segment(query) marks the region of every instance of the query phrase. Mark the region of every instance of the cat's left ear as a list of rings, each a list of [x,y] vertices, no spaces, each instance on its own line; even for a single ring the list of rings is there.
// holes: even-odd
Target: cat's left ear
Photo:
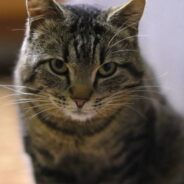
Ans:
[[[114,26],[119,27],[124,27],[129,26],[137,30],[138,25],[143,13],[146,1],[147,0],[131,0],[131,1],[124,5],[119,7],[110,9],[108,13],[107,20],[110,23]]]

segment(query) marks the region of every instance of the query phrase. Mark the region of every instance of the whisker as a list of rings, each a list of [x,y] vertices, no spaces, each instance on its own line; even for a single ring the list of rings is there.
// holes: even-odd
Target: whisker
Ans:
[[[32,93],[28,92],[30,93],[23,91],[25,89],[36,90],[36,89],[29,87],[24,86],[10,85],[0,85],[0,87],[3,87],[1,88],[7,89],[15,93],[15,95],[19,96],[20,95],[28,95],[32,96],[30,95],[35,96],[41,96],[39,95],[41,94],[38,94]],[[42,96],[44,95],[42,93],[41,97]]]
[[[111,52],[111,54],[118,53],[131,52],[138,52],[138,50],[124,49],[126,50],[119,50]]]
[[[140,86],[136,88],[143,89],[158,89],[159,90],[163,88],[169,90],[173,90],[173,88],[167,87],[166,86],[162,87],[161,85],[157,85],[153,86],[155,85],[151,86],[153,85],[148,86],[150,85],[146,85],[144,86]]]
[[[25,104],[29,102],[29,101],[24,101],[26,102],[15,102],[3,104],[2,103],[1,108],[4,107],[8,107],[14,105]],[[30,101],[30,102],[31,102],[32,101]]]
[[[21,28],[16,28],[11,30],[14,32],[15,31],[25,31],[25,29]]]
[[[148,97],[137,95],[130,95],[131,98],[138,100],[144,100],[153,101],[153,98],[151,96],[150,98]]]
[[[51,110],[55,109],[55,107],[50,108],[52,107],[50,107],[48,108],[43,110],[39,112],[34,114],[34,115],[29,118],[31,120],[38,116],[40,114],[48,111]]]
[[[126,105],[125,107],[135,112],[141,117],[146,120],[147,120],[147,118],[144,114],[139,111],[138,111],[134,108],[132,106]]]
[[[134,23],[131,24],[125,27],[124,26],[124,25],[118,30],[110,40],[107,45],[108,45],[109,48],[110,45],[116,37],[117,36],[123,31],[124,31],[130,27],[136,24]]]
[[[157,79],[162,79],[162,78],[167,76],[169,73],[170,72],[165,72],[161,74],[157,76],[157,75],[154,77],[150,78],[150,77],[146,79],[143,80],[145,81],[155,81],[155,77]]]
[[[114,47],[120,43],[128,39],[134,38],[138,37],[139,38],[149,37],[146,35],[132,35],[134,36],[129,36],[120,40],[119,40],[113,44],[108,47],[108,50],[112,49]]]
[[[42,103],[44,104],[31,105],[28,107],[22,109],[26,110],[31,109],[39,107],[44,107],[44,105],[50,105],[50,103]]]
[[[144,89],[136,89],[138,90],[134,89],[136,90],[131,90],[130,93],[142,92],[146,92],[150,93],[159,94],[161,95],[162,93],[156,89],[155,90],[153,89],[154,90]]]
[[[12,97],[17,97],[19,95],[17,94],[11,94],[3,96],[0,98],[0,100],[1,100]]]
[[[37,98],[33,99],[26,98],[24,99],[18,99],[16,100],[17,102],[26,101],[39,102],[44,102],[48,100],[46,99],[35,99]]]
[[[35,90],[35,89],[27,86],[19,85],[2,85],[1,83],[0,87],[10,89],[11,91],[11,89],[15,90],[16,86],[18,88],[25,88]]]
[[[13,105],[26,104],[31,102],[31,103],[35,102],[33,103],[38,102],[46,102],[46,100],[42,99],[29,99],[25,98],[27,99],[16,99],[15,102],[10,103],[6,104],[2,104],[1,107],[4,107]]]

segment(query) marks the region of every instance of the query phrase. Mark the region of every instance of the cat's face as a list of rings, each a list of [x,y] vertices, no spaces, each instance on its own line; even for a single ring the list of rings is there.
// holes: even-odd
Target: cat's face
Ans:
[[[45,113],[50,118],[63,119],[61,118],[70,119],[83,122],[92,119],[109,117],[119,110],[123,106],[130,104],[131,94],[131,88],[141,84],[142,74],[142,69],[137,46],[136,29],[138,22],[132,22],[125,23],[129,19],[124,16],[124,23],[120,23],[117,19],[117,14],[126,10],[113,10],[106,12],[101,12],[95,9],[90,9],[74,8],[70,7],[62,9],[58,9],[58,3],[56,12],[52,16],[47,16],[43,19],[34,20],[29,26],[28,34],[24,43],[19,64],[17,68],[17,73],[20,83],[28,87],[28,91],[34,94],[32,104],[37,112]]]

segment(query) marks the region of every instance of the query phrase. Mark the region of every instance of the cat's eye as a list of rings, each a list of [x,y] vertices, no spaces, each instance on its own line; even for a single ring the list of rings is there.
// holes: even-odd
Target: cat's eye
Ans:
[[[101,65],[103,66],[99,69],[98,74],[103,77],[107,77],[112,75],[116,72],[117,66],[117,64],[112,62],[108,63],[107,63],[103,65]]]
[[[57,59],[53,59],[49,61],[49,65],[51,70],[55,73],[59,75],[64,75],[68,70],[67,66],[66,65],[62,60]]]

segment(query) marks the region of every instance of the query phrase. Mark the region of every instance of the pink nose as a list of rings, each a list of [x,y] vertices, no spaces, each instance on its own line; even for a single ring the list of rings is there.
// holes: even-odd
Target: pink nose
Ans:
[[[86,99],[74,99],[75,102],[78,108],[82,108],[87,101]]]

